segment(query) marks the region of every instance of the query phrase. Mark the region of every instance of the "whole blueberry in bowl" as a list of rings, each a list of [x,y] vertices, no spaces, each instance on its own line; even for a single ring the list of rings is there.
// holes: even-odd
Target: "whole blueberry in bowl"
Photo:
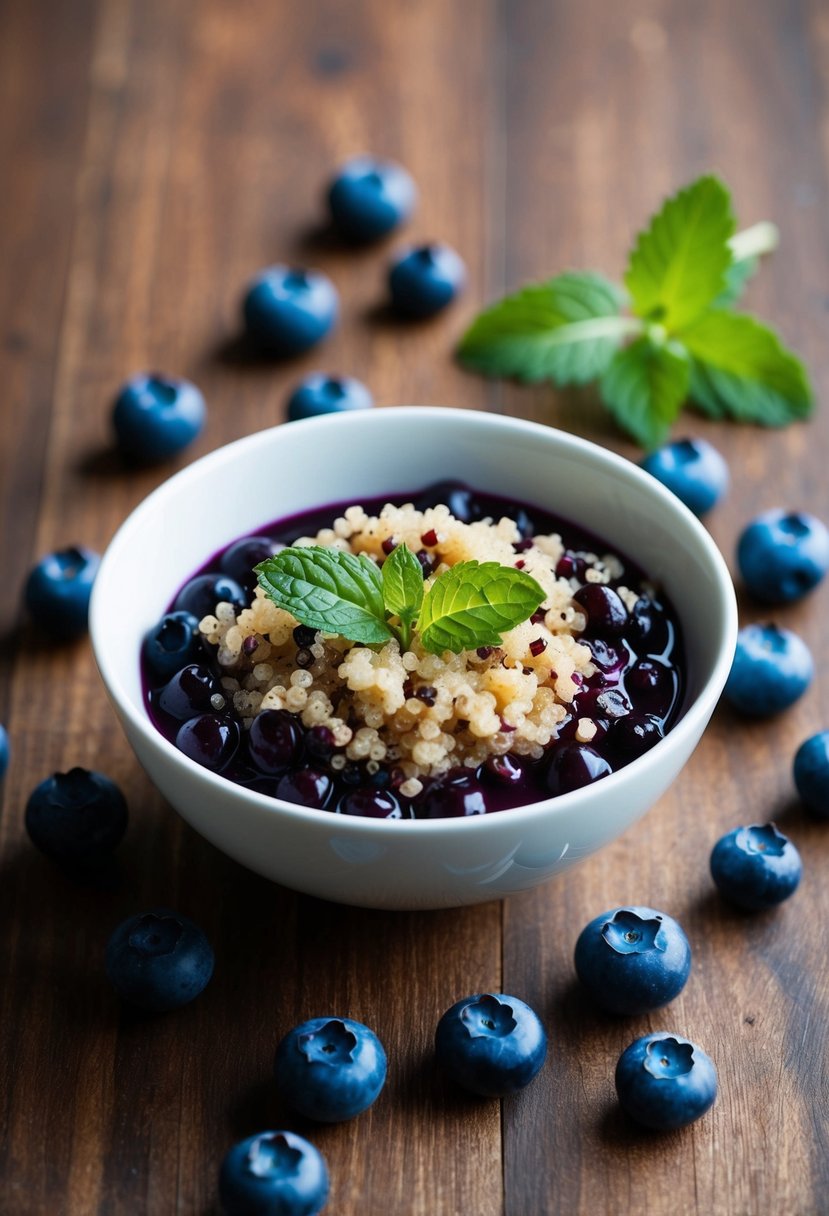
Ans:
[[[201,574],[190,579],[180,590],[173,603],[173,611],[177,613],[187,613],[199,620],[206,615],[214,613],[218,602],[230,603],[239,611],[248,605],[248,599],[244,588],[233,578],[220,571]]]
[[[453,301],[462,289],[466,280],[466,268],[460,256],[446,244],[432,243],[410,249],[397,257],[390,268],[388,281],[392,306],[400,314],[413,319],[423,319],[433,316]]]
[[[739,631],[732,666],[724,690],[724,697],[740,712],[751,717],[766,717],[782,711],[799,699],[811,683],[814,673],[814,663],[810,650],[798,635],[791,631],[770,623],[748,625]]]
[[[677,996],[686,983],[691,968],[691,951],[686,935],[676,920],[662,912],[643,906],[619,907],[595,918],[580,933],[575,950],[575,966],[579,980],[600,1007],[614,1014],[631,1015],[645,1013],[665,1005]]]
[[[716,844],[710,856],[711,874],[718,889],[725,898],[740,907],[753,911],[766,910],[782,902],[794,893],[801,879],[802,865],[800,855],[794,844],[772,823],[739,827],[726,834]]]
[[[799,797],[806,807],[819,818],[829,818],[829,731],[825,730],[817,733],[803,742],[795,754],[793,765],[793,776]]]
[[[241,739],[241,731],[237,720],[217,713],[204,712],[183,722],[176,735],[176,747],[191,760],[211,771],[220,772],[229,765],[238,750]]]
[[[30,572],[24,588],[24,602],[34,625],[58,640],[70,640],[81,636],[87,631],[89,607],[93,584],[100,564],[100,555],[82,546],[71,546],[46,555]]]
[[[757,599],[769,603],[780,604],[796,601],[813,589],[824,577],[829,567],[829,529],[812,514],[775,509],[764,513],[748,524],[739,537],[737,549],[737,561],[745,586]]]
[[[628,1115],[644,1127],[654,1130],[671,1130],[683,1127],[697,1120],[711,1108],[717,1096],[717,1073],[711,1058],[699,1047],[680,1035],[657,1032],[638,1038],[623,1052],[616,1066],[615,1083],[619,1102]]]
[[[165,682],[183,667],[199,658],[202,651],[199,632],[199,617],[184,610],[166,613],[146,632],[142,644],[142,656],[155,683]]]
[[[327,199],[333,225],[345,239],[358,243],[368,243],[387,235],[410,217],[416,202],[416,189],[413,179],[405,169],[395,162],[360,155],[348,161],[339,170],[329,187]]]
[[[124,836],[128,820],[127,803],[119,787],[105,775],[75,766],[66,773],[56,772],[37,785],[28,798],[25,813],[26,829],[32,841],[41,852],[60,865],[72,867],[98,864],[110,857]]]
[[[126,457],[139,463],[152,463],[167,459],[183,450],[201,433],[206,417],[206,407],[203,395],[195,385],[185,379],[142,373],[132,377],[121,387],[115,401],[112,418],[117,445]]]
[[[723,457],[708,441],[700,438],[685,438],[667,444],[648,454],[641,462],[641,467],[668,488],[697,516],[703,516],[717,504],[726,492],[729,481],[728,467]]]
[[[107,942],[105,960],[106,974],[119,996],[129,1004],[150,1012],[165,1012],[189,1003],[203,991],[213,974],[214,953],[203,931],[188,917],[167,909],[156,909],[131,916],[117,926]]]
[[[165,713],[181,721],[186,721],[210,710],[224,708],[225,700],[219,680],[208,667],[202,664],[188,664],[173,675],[170,679],[158,692],[154,699],[159,708]]]
[[[331,413],[339,413],[370,408],[373,404],[372,395],[363,383],[353,377],[330,376],[323,373],[314,373],[307,377],[292,391],[287,403],[287,416],[289,421],[296,421]]]
[[[503,1097],[525,1087],[537,1074],[545,1062],[547,1050],[547,1035],[539,1018],[529,1005],[514,996],[486,993],[472,995],[453,1004],[442,1016],[437,1026],[435,1039],[436,1055],[439,1065],[455,1082],[471,1092],[486,1097]]]
[[[319,271],[275,265],[262,271],[248,287],[243,302],[243,313],[246,333],[256,346],[277,357],[291,357],[302,353],[319,343],[331,330],[337,319],[339,308],[337,291],[328,276]]]
[[[220,1171],[219,1192],[224,1216],[317,1216],[325,1205],[329,1192],[328,1170],[322,1154],[307,1140],[291,1131],[264,1131],[235,1143],[223,1159]]]
[[[275,1063],[275,1078],[278,1089],[287,1103],[301,1115],[323,1122],[338,1122],[352,1118],[364,1111],[376,1100],[385,1083],[387,1068],[386,1054],[381,1042],[370,1028],[349,1018],[321,1018],[311,1019],[292,1029],[278,1044]]]
[[[251,598],[257,585],[256,566],[275,554],[283,546],[266,536],[248,536],[240,539],[230,546],[222,555],[220,562],[221,571],[242,588],[246,595]]]
[[[4,777],[8,767],[10,751],[7,729],[0,723],[0,781]]]

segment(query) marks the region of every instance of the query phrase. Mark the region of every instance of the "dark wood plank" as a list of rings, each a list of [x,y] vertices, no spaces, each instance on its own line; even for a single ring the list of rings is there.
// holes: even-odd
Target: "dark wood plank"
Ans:
[[[505,917],[504,976],[507,990],[523,995],[548,1014],[553,1051],[547,1079],[505,1107],[505,1181],[508,1213],[679,1212],[721,1213],[826,1211],[827,1033],[829,974],[825,953],[804,925],[825,923],[829,905],[820,874],[827,847],[825,829],[807,820],[794,801],[789,765],[797,744],[829,720],[825,618],[829,589],[822,587],[810,600],[774,614],[812,646],[820,675],[807,697],[779,720],[751,725],[721,709],[686,771],[650,815],[613,846],[541,891],[508,901]],[[725,175],[744,225],[772,217],[782,228],[783,246],[750,287],[747,305],[777,325],[813,368],[819,401],[826,382],[821,317],[828,266],[821,226],[827,200],[820,135],[816,15],[802,5],[697,5],[646,1],[623,6],[514,4],[509,8],[507,221],[510,283],[566,268],[596,266],[619,273],[632,234],[664,194],[712,167]],[[575,986],[572,953],[578,931],[595,915],[625,901],[648,904],[674,914],[690,934],[695,963],[686,990],[669,1007],[647,1018],[609,1019],[596,1013]],[[707,435],[727,456],[735,480],[728,500],[710,519],[711,532],[729,557],[741,527],[759,510],[785,504],[829,516],[825,463],[829,425],[820,411],[812,423],[780,432],[714,426],[688,414],[676,432]],[[629,1041],[654,1029],[671,1029],[699,1041],[720,1066],[721,1095],[714,1111],[693,1129],[662,1138],[639,1134],[618,1115],[613,1085],[615,1061]],[[733,914],[715,897],[707,869],[709,850],[723,830],[774,817],[803,850],[807,873],[796,899],[773,914],[755,917]],[[589,395],[510,389],[506,408],[591,435],[635,458],[635,450],[603,420]],[[768,611],[746,601],[741,606],[742,621],[768,618]]]
[[[483,1216],[501,1209],[500,1119],[497,1108],[460,1101],[432,1073],[430,1043],[437,1017],[460,993],[500,984],[500,906],[443,915],[387,916],[344,910],[277,890],[230,863],[172,816],[137,768],[103,699],[87,645],[58,654],[20,653],[11,690],[9,721],[16,755],[5,786],[5,923],[9,928],[3,1060],[8,1061],[9,1151],[2,1169],[20,1212],[195,1212],[213,1209],[218,1161],[234,1139],[290,1118],[276,1103],[269,1081],[276,1042],[298,1020],[324,1012],[362,1017],[381,1033],[393,1062],[388,1089],[372,1111],[354,1124],[311,1132],[329,1160],[338,1211],[363,1211],[370,1194],[382,1210],[430,1213],[470,1207]],[[196,376],[209,401],[210,425],[190,456],[281,419],[287,389],[320,355],[284,367],[243,359],[236,341],[238,300],[246,279],[262,265],[279,259],[311,261],[330,270],[343,294],[343,322],[323,355],[327,366],[366,378],[382,404],[421,399],[479,405],[489,392],[445,358],[463,315],[407,331],[391,323],[383,309],[386,248],[356,257],[319,233],[321,187],[337,160],[365,148],[399,156],[416,175],[424,199],[411,235],[439,234],[466,249],[475,283],[487,243],[484,181],[489,9],[471,31],[459,13],[447,27],[435,4],[415,7],[391,23],[378,3],[345,18],[339,6],[249,5],[242,21],[220,4],[124,3],[101,6],[97,24],[69,285],[60,321],[58,377],[39,498],[39,549],[72,536],[100,548],[128,510],[171,470],[125,470],[109,450],[109,402],[117,382],[139,366],[157,367]],[[46,773],[78,763],[104,769],[127,789],[133,814],[119,884],[111,891],[77,891],[26,846],[20,816],[29,788]],[[101,974],[102,953],[109,930],[126,913],[158,903],[178,907],[201,922],[217,950],[217,975],[205,995],[178,1017],[145,1020],[120,1011]],[[454,168],[434,157],[430,132],[438,126],[466,150]],[[441,87],[453,46],[466,47],[451,96]],[[471,184],[469,203],[460,213],[455,201]]]

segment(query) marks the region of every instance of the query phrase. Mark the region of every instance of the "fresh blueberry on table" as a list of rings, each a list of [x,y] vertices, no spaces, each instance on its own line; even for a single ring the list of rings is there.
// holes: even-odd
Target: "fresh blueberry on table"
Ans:
[[[201,648],[198,617],[191,613],[183,611],[176,611],[165,614],[145,635],[142,645],[142,654],[152,680],[159,683],[168,679],[183,667],[199,658],[201,654]]]
[[[329,278],[320,271],[293,268],[283,265],[276,265],[263,270],[248,287],[243,303],[243,314],[247,334],[259,348],[277,357],[288,357],[298,355],[314,346],[326,336],[336,322],[339,308],[337,291]]]
[[[737,710],[748,716],[763,717],[777,713],[792,705],[806,691],[814,676],[814,663],[810,650],[797,634],[770,623],[748,625],[739,631],[732,665],[724,690],[724,696]]]
[[[200,434],[207,416],[204,397],[197,387],[187,380],[154,374],[139,374],[130,378],[121,388],[115,401],[112,416],[117,445],[126,457],[141,463],[152,463],[164,460],[182,451]]]
[[[641,1014],[661,1007],[678,995],[686,983],[691,968],[691,949],[685,934],[678,922],[662,912],[643,906],[619,907],[593,919],[580,933],[575,950],[575,967],[579,980],[600,1007],[611,1013],[628,1015]]]
[[[795,755],[793,766],[793,776],[800,799],[813,814],[820,818],[829,818],[829,731],[825,730],[812,736],[801,744]]]
[[[243,588],[235,580],[220,572],[213,572],[196,576],[187,582],[177,595],[173,605],[173,611],[189,613],[200,621],[204,616],[214,614],[218,602],[230,602],[238,612],[248,606],[248,599]]]
[[[81,546],[73,546],[46,555],[30,572],[24,589],[24,603],[34,624],[55,639],[68,640],[82,636],[87,631],[89,604],[93,585],[100,563],[99,554]]]
[[[342,166],[328,189],[328,203],[333,225],[343,237],[356,243],[366,243],[379,239],[392,231],[411,216],[416,202],[416,187],[410,174],[399,164],[360,155]]]
[[[54,862],[69,867],[98,865],[110,857],[124,836],[128,820],[127,803],[119,787],[103,774],[75,766],[66,773],[54,773],[35,787],[28,799],[25,812],[25,823],[28,834],[37,848]]]
[[[728,466],[719,452],[707,440],[686,438],[669,443],[650,453],[642,461],[640,466],[669,489],[697,516],[702,517],[718,503],[728,489],[729,477]]]
[[[226,1155],[220,1168],[219,1191],[224,1216],[317,1216],[325,1205],[329,1192],[329,1176],[324,1158],[314,1145],[302,1137],[290,1131],[265,1131],[249,1137],[235,1144]]]
[[[615,1083],[619,1101],[626,1113],[643,1126],[655,1130],[670,1130],[680,1128],[694,1122],[711,1108],[717,1096],[717,1075],[715,1066],[708,1055],[699,1047],[679,1035],[658,1032],[636,1039],[621,1055],[615,1071]]]
[[[392,305],[400,314],[413,319],[425,319],[439,312],[455,299],[465,284],[466,272],[463,261],[452,248],[443,244],[431,243],[408,250],[394,261],[389,272],[389,288]]]
[[[278,1045],[275,1063],[276,1084],[285,1101],[301,1115],[323,1122],[338,1122],[352,1118],[368,1108],[377,1098],[385,1083],[387,1068],[386,1054],[380,1041],[370,1028],[349,1018],[321,1018],[310,1019],[291,1030]]]
[[[710,856],[711,874],[720,893],[737,906],[754,911],[769,909],[782,902],[794,893],[800,881],[802,873],[802,862],[798,851],[792,842],[771,823],[763,825],[742,826],[726,834],[716,844]]]
[[[738,540],[737,561],[744,583],[752,595],[765,602],[779,604],[798,600],[814,588],[823,578],[829,568],[829,531],[819,519],[805,512],[790,512],[779,509],[766,512],[747,525]]]
[[[315,373],[302,380],[289,397],[287,405],[287,416],[289,421],[297,421],[328,414],[367,409],[373,405],[372,395],[363,383],[352,377],[329,376],[322,373]]]
[[[453,1004],[442,1016],[437,1026],[435,1039],[436,1055],[439,1065],[455,1082],[470,1092],[486,1097],[502,1097],[515,1092],[529,1084],[543,1066],[547,1051],[547,1037],[543,1025],[531,1007],[514,996],[487,993],[472,995]]]
[[[105,962],[107,976],[120,997],[129,1004],[148,1011],[164,1012],[187,1004],[202,992],[213,974],[214,953],[203,931],[189,918],[168,909],[156,909],[129,917],[114,930],[107,944]]]
[[[7,732],[4,726],[0,723],[0,781],[3,778],[8,767],[10,751],[8,736]]]

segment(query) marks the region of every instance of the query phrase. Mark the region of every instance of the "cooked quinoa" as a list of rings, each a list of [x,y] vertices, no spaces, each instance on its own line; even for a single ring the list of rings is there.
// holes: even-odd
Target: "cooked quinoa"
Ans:
[[[399,769],[405,778],[399,792],[413,798],[421,791],[423,779],[463,766],[475,769],[490,756],[511,753],[539,758],[558,730],[582,681],[594,673],[590,648],[578,640],[587,620],[572,598],[580,580],[556,577],[555,568],[565,549],[558,534],[537,535],[524,543],[515,522],[507,517],[463,523],[442,504],[425,510],[387,504],[374,516],[358,505],[350,506],[332,527],[293,542],[297,545],[319,545],[367,555],[381,565],[392,548],[403,542],[423,559],[429,572],[425,585],[451,566],[466,559],[519,567],[538,581],[546,596],[534,616],[504,635],[501,646],[438,656],[421,649],[416,633],[411,648],[402,653],[396,639],[374,649],[318,631],[308,646],[299,646],[293,634],[299,622],[257,589],[251,605],[237,614],[232,604],[222,603],[199,623],[205,639],[215,646],[223,684],[246,730],[261,711],[283,709],[297,714],[306,727],[328,727],[338,750],[330,763],[335,770],[352,761],[366,761],[369,773],[383,766]],[[623,576],[623,566],[615,555],[579,554],[587,563],[586,582],[605,583]],[[576,738],[588,743],[597,729],[589,718],[579,719]],[[637,600],[638,592],[622,587],[615,588],[629,610]]]

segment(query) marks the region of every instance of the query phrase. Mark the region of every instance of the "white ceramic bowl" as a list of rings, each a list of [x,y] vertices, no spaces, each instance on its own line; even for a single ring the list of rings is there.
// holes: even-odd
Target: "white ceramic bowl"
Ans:
[[[481,902],[537,885],[608,843],[647,811],[676,777],[699,740],[728,674],[736,637],[736,604],[729,571],[707,532],[678,499],[630,462],[576,437],[532,423],[471,411],[407,407],[333,416],[285,425],[242,439],[195,462],[158,488],[125,521],[103,557],[91,604],[91,634],[98,666],[127,736],[145,770],[175,809],[200,833],[243,865],[284,885],[334,901],[382,908],[436,908]],[[688,664],[688,683],[681,720],[649,753],[592,786],[532,805],[468,819],[376,821],[298,807],[243,788],[187,759],[151,725],[142,698],[138,653],[144,633],[160,617],[183,582],[218,549],[276,519],[321,505],[419,489],[448,477],[540,507],[577,521],[635,560],[663,584],[681,617]]]

